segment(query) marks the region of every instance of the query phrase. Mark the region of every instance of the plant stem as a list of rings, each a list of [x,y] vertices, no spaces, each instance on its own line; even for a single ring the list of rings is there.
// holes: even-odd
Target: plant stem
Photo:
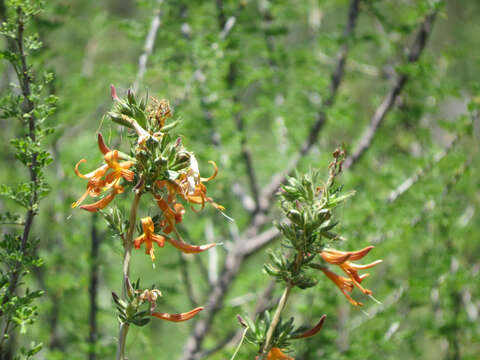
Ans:
[[[119,340],[118,338],[117,355],[116,360],[123,360],[124,358],[125,351],[126,337],[128,332],[129,324],[125,323],[121,323],[120,325]]]
[[[263,346],[262,351],[260,355],[259,360],[264,360],[270,350],[271,346],[271,341],[275,330],[280,320],[281,314],[285,307],[292,288],[294,287],[294,283],[288,282],[280,300],[273,318],[271,323],[267,332],[265,343]],[[295,257],[294,272],[296,273],[300,270],[302,262],[303,256],[303,252],[298,252]]]
[[[26,136],[30,138],[33,144],[36,142],[36,119],[33,113],[34,107],[34,103],[30,100],[31,92],[31,78],[27,61],[27,57],[24,48],[24,23],[22,10],[19,6],[16,11],[17,15],[17,35],[15,39],[20,62],[20,66],[12,62],[14,69],[15,67],[23,98],[22,109],[23,115],[28,115],[28,132]],[[20,251],[22,258],[26,254],[29,237],[34,218],[37,214],[38,196],[38,183],[39,181],[37,172],[38,163],[37,159],[38,151],[33,150],[31,161],[28,167],[30,176],[30,180],[33,185],[31,193],[29,195],[29,203],[20,244]],[[0,308],[0,317],[4,316],[4,306],[12,297],[15,293],[22,274],[23,259],[18,261],[10,275],[9,285],[3,297]],[[1,320],[0,343],[0,352],[2,351],[9,329],[12,314],[8,314]]]
[[[129,228],[127,232],[127,236],[124,243],[123,271],[122,288],[122,298],[126,300],[126,281],[130,271],[130,265],[131,255],[133,244],[133,236],[135,228],[136,220],[136,215],[140,199],[142,193],[142,189],[135,190],[135,196],[132,203],[129,220]]]
[[[259,358],[259,360],[264,360],[269,352],[271,346],[270,343],[272,339],[275,330],[280,320],[281,313],[284,309],[293,285],[289,283],[285,289],[280,300],[266,336],[266,340]]]
[[[133,243],[133,236],[135,228],[137,211],[140,200],[142,193],[143,187],[139,187],[141,188],[135,190],[135,196],[131,205],[129,221],[129,226],[124,244],[123,270],[122,289],[122,299],[126,299],[127,295],[126,294],[127,279],[129,275],[130,269],[130,265],[131,255]],[[128,330],[129,324],[125,323],[121,323],[119,332],[117,352],[116,360],[124,360],[126,338]]]

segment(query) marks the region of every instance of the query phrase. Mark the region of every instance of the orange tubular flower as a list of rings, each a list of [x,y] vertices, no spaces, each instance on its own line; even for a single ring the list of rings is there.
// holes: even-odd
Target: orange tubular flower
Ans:
[[[104,142],[103,137],[100,132],[98,135],[98,145],[99,149],[104,155],[104,159],[106,163],[95,170],[87,174],[80,173],[79,168],[80,164],[86,162],[86,159],[82,159],[75,165],[75,172],[77,176],[88,180],[86,192],[81,196],[79,200],[72,204],[72,207],[76,207],[82,203],[88,195],[95,197],[99,195],[104,189],[117,188],[99,202],[92,204],[93,205],[101,205],[100,209],[106,206],[113,198],[116,194],[123,192],[123,188],[117,184],[122,176],[126,181],[133,182],[134,173],[129,168],[133,165],[133,161],[118,162],[119,155],[117,150],[110,150]],[[97,211],[95,210],[88,210],[91,206],[89,205],[85,207],[80,207],[89,211]],[[114,171],[109,173],[109,169]]]
[[[82,205],[80,208],[91,212],[95,212],[106,207],[114,198],[115,196],[124,192],[124,187],[122,186],[117,183],[115,183],[114,185],[113,183],[113,188],[109,194],[104,197],[100,200],[94,203],[86,205]]]
[[[189,254],[195,253],[199,253],[207,250],[217,245],[215,244],[217,243],[212,243],[200,246],[188,244],[182,241],[180,241],[169,238],[166,237],[165,240],[184,253]]]
[[[164,247],[164,242],[166,241],[173,245],[176,248],[183,252],[188,254],[193,253],[197,253],[205,251],[217,245],[216,243],[212,243],[200,246],[193,245],[166,237],[154,234],[154,226],[153,221],[150,216],[145,218],[141,219],[142,227],[144,232],[141,236],[137,237],[134,241],[134,245],[136,249],[139,249],[142,243],[146,243],[146,254],[150,255],[153,262],[155,259],[153,247],[153,242],[157,243],[160,247]]]
[[[352,299],[345,291],[351,292],[354,285],[366,295],[370,295],[372,294],[371,290],[363,288],[361,284],[364,278],[369,274],[361,275],[358,274],[358,270],[362,270],[370,268],[382,262],[382,260],[378,260],[366,265],[358,265],[351,262],[350,260],[357,260],[361,259],[369,253],[373,246],[370,246],[360,250],[349,252],[340,251],[333,249],[327,249],[320,252],[320,256],[328,263],[339,266],[349,277],[348,279],[337,275],[327,269],[322,268],[322,270],[341,290],[351,303],[357,306],[361,306],[364,305]]]
[[[163,247],[165,241],[165,237],[155,234],[154,233],[154,226],[153,221],[150,217],[146,217],[141,219],[142,228],[143,230],[143,234],[134,240],[134,248],[139,249],[142,243],[145,243],[145,253],[149,255],[153,262],[155,259],[153,244],[154,241],[158,246]]]
[[[105,186],[105,180],[102,179],[105,174],[107,173],[108,169],[108,165],[104,165],[93,171],[87,174],[81,174],[78,169],[80,164],[87,161],[86,159],[81,159],[75,166],[75,171],[76,175],[84,179],[88,179],[87,188],[86,192],[75,202],[71,205],[73,209],[82,203],[88,195],[95,197],[99,195]]]
[[[122,177],[127,181],[131,182],[134,178],[134,174],[132,170],[128,170],[134,163],[131,161],[126,161],[118,163],[119,155],[117,150],[107,152],[104,156],[104,159],[110,169],[114,170],[106,176],[106,187],[110,187],[116,181]]]
[[[283,353],[281,349],[277,347],[272,347],[272,348],[267,355],[267,360],[295,360],[295,359]],[[258,359],[258,356],[255,358]]]
[[[154,312],[150,315],[152,316],[160,319],[169,321],[174,322],[179,322],[186,321],[192,318],[198,314],[198,313],[204,309],[204,307],[198,307],[188,312],[177,314],[173,314],[157,312]]]
[[[353,288],[353,285],[352,280],[338,275],[331,271],[326,268],[321,268],[321,269],[328,278],[337,285],[337,286],[352,305],[357,306],[363,306],[363,303],[359,302],[358,302],[351,297],[347,292],[352,292]]]
[[[168,234],[174,231],[178,237],[180,237],[176,230],[175,225],[179,223],[183,220],[183,216],[185,212],[183,205],[176,203],[174,199],[172,201],[168,196],[168,202],[162,198],[155,195],[154,197],[156,202],[163,214],[164,218],[161,223],[161,226],[164,233]],[[170,205],[173,205],[173,210]]]

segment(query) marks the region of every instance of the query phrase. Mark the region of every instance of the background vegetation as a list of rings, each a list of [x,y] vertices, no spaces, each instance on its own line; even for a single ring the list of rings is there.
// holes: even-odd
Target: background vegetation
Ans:
[[[281,217],[273,195],[286,172],[314,167],[326,171],[333,149],[344,142],[350,155],[340,182],[358,193],[338,210],[342,233],[349,239],[344,248],[350,250],[375,244],[375,258],[385,259],[367,282],[382,306],[366,299],[365,313],[353,308],[323,277],[317,286],[294,296],[286,311],[308,325],[325,313],[329,315],[321,332],[315,338],[296,342],[295,359],[477,359],[480,352],[479,291],[480,253],[478,123],[480,46],[480,5],[479,1],[390,0],[269,0],[133,1],[52,0],[30,25],[29,32],[37,32],[43,45],[28,58],[37,74],[48,71],[55,74],[46,91],[58,98],[56,112],[45,121],[56,130],[44,140],[54,160],[44,171],[52,190],[40,207],[31,235],[39,240],[38,255],[44,262],[23,280],[30,289],[46,291],[36,302],[39,319],[22,334],[16,332],[2,356],[9,360],[16,349],[33,341],[45,344],[37,359],[105,359],[114,357],[118,324],[111,296],[121,282],[121,243],[110,234],[101,219],[70,207],[84,191],[84,183],[74,175],[73,167],[80,158],[88,158],[91,165],[102,160],[95,146],[95,133],[100,128],[109,142],[118,129],[101,117],[111,108],[110,83],[124,95],[128,88],[170,100],[186,145],[197,153],[201,171],[209,172],[207,161],[213,159],[220,166],[219,176],[209,185],[209,195],[226,207],[231,223],[212,208],[200,214],[188,213],[182,235],[191,243],[224,242],[214,252],[180,257],[174,249],[160,249],[155,270],[141,252],[134,253],[133,279],[141,275],[145,284],[155,283],[165,295],[158,304],[166,311],[184,311],[199,303],[209,306],[194,322],[175,324],[153,321],[148,327],[131,329],[127,345],[130,359],[229,359],[238,341],[237,313],[250,313],[275,303],[280,293],[261,270],[267,258],[265,247],[280,248],[272,221]],[[22,122],[4,116],[0,121],[1,184],[14,185],[28,177],[14,156],[10,140],[25,133]],[[17,81],[11,65],[1,62],[0,92],[5,96],[13,92],[9,84]],[[237,359],[254,359],[256,349],[245,343]],[[19,212],[14,202],[3,196],[0,200],[1,211]],[[3,224],[2,237],[14,230],[16,225]]]

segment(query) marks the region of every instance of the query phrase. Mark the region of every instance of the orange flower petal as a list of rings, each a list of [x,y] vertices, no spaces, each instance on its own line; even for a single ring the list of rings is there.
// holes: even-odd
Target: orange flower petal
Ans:
[[[174,314],[165,313],[157,312],[153,312],[151,315],[160,319],[169,321],[174,322],[180,322],[188,320],[192,318],[205,308],[203,307],[198,307],[186,313]]]
[[[290,357],[282,352],[280,348],[276,347],[273,347],[268,354],[267,359],[268,360],[295,360],[294,358]]]
[[[100,150],[104,155],[111,151],[111,149],[110,149],[105,145],[103,137],[101,133],[99,132],[97,136],[98,144]]]
[[[94,203],[86,205],[83,205],[79,208],[92,212],[96,212],[100,209],[102,209],[106,207],[114,198],[117,195],[113,191],[107,195],[100,200]]]
[[[306,338],[311,337],[317,334],[321,329],[326,318],[326,317],[325,313],[320,319],[318,323],[312,328],[297,336],[292,338],[295,339]]]
[[[214,167],[214,171],[212,175],[210,177],[206,178],[200,178],[200,181],[203,182],[207,182],[214,179],[217,176],[218,172],[218,168],[216,164],[213,160],[210,160],[209,163]]]
[[[160,235],[154,234],[153,233],[151,239],[161,247],[164,247],[165,239],[165,237]]]
[[[349,259],[351,255],[350,253],[343,253],[345,254],[339,253],[332,253],[328,251],[322,251],[321,253],[320,251],[320,256],[327,262],[331,264],[337,265],[342,263]]]
[[[100,178],[105,175],[108,169],[108,165],[103,165],[100,167],[89,173],[85,174],[81,174],[78,169],[80,164],[88,161],[85,159],[80,159],[75,166],[74,170],[76,175],[82,178],[86,179],[90,179],[93,177]]]
[[[181,251],[188,254],[193,253],[199,253],[207,250],[217,245],[215,244],[217,243],[212,243],[200,246],[188,244],[184,242],[176,240],[166,237],[165,240]]]
[[[135,237],[134,243],[134,247],[137,249],[139,249],[141,245],[145,240],[145,234],[143,234],[141,235],[136,238]]]

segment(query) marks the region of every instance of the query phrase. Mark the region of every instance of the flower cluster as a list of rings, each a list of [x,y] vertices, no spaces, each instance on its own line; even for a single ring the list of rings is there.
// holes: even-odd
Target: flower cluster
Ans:
[[[277,281],[284,284],[285,288],[275,313],[268,327],[264,326],[256,335],[256,342],[259,347],[259,360],[272,359],[293,359],[282,352],[288,345],[287,340],[295,337],[289,336],[293,330],[281,322],[281,314],[284,309],[292,288],[296,287],[303,289],[315,286],[318,282],[318,273],[311,270],[321,270],[342,292],[351,304],[358,306],[364,305],[350,296],[355,286],[364,294],[372,298],[372,291],[363,287],[362,282],[369,274],[360,275],[358,271],[372,268],[383,260],[378,260],[365,265],[360,265],[353,262],[364,258],[374,247],[370,246],[358,251],[342,251],[331,248],[331,243],[345,239],[335,232],[338,222],[334,217],[334,209],[355,193],[342,193],[342,187],[335,184],[336,177],[341,173],[345,154],[344,149],[337,149],[333,154],[333,160],[328,167],[329,171],[328,177],[325,183],[319,182],[319,171],[313,170],[303,176],[289,177],[279,193],[282,208],[286,221],[276,224],[280,232],[284,237],[284,247],[291,249],[290,254],[286,255],[270,251],[271,262],[264,266],[265,271]],[[348,277],[339,276],[329,269],[328,265],[338,266]]]
[[[347,274],[349,278],[342,277],[329,270],[328,268],[322,266],[320,268],[329,279],[335,283],[349,301],[351,303],[356,306],[363,306],[363,303],[354,300],[347,292],[352,292],[354,285],[366,295],[371,295],[372,291],[362,287],[361,283],[369,274],[358,275],[358,271],[371,268],[383,261],[381,260],[377,260],[369,264],[361,265],[352,263],[351,260],[357,260],[361,259],[369,253],[373,246],[369,246],[361,250],[348,252],[340,251],[333,249],[326,249],[320,252],[320,256],[328,263],[333,265],[337,265]]]
[[[127,137],[130,141],[130,149],[127,154],[107,146],[101,133],[98,134],[98,147],[103,156],[104,163],[96,169],[86,174],[80,172],[80,165],[87,160],[81,159],[75,166],[75,175],[87,180],[86,191],[72,206],[91,212],[98,212],[103,215],[111,227],[122,240],[125,251],[123,267],[123,282],[122,297],[112,293],[121,322],[117,358],[124,359],[125,340],[129,324],[145,326],[152,317],[174,322],[186,321],[197,315],[204,307],[198,307],[187,312],[175,314],[156,311],[157,299],[162,295],[158,289],[140,289],[138,280],[133,286],[128,278],[132,248],[139,249],[144,246],[146,254],[155,262],[154,244],[162,248],[166,242],[182,252],[189,254],[199,253],[214,247],[215,243],[195,245],[184,242],[176,226],[183,221],[187,206],[197,213],[208,203],[221,212],[224,208],[207,195],[206,183],[214,179],[218,173],[217,165],[212,160],[213,172],[209,177],[201,177],[196,156],[184,147],[180,137],[172,137],[171,132],[179,122],[166,122],[173,116],[168,101],[151,99],[150,104],[147,98],[138,101],[130,90],[125,99],[119,97],[113,85],[110,92],[114,103],[112,110],[107,115],[114,122],[123,126],[127,131]],[[134,195],[128,220],[117,207],[107,207],[118,194],[127,193],[126,188],[133,190]],[[149,200],[151,204],[155,204],[159,214],[146,215],[141,218],[141,233],[135,236],[137,214],[141,209],[141,198]],[[100,199],[89,204],[81,204],[89,197]]]

